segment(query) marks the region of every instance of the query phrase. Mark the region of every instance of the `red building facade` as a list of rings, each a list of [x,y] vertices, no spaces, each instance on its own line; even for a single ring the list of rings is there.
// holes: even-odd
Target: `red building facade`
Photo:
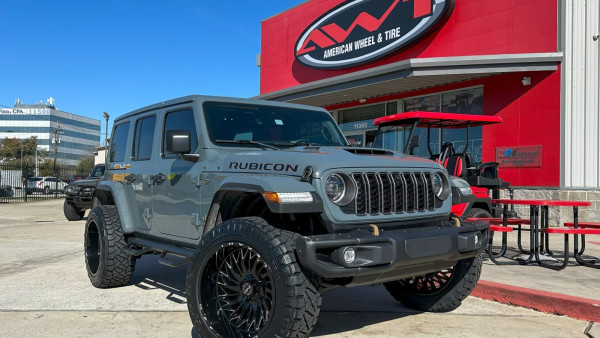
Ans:
[[[501,177],[515,186],[532,187],[558,187],[561,183],[561,71],[562,55],[559,51],[559,18],[556,0],[499,0],[491,1],[469,0],[388,0],[367,1],[311,0],[262,22],[261,69],[261,98],[322,106],[332,112],[348,136],[362,135],[364,146],[372,133],[373,126],[368,121],[381,116],[404,112],[413,109],[458,112],[461,98],[468,94],[471,113],[501,116],[504,122],[500,125],[486,126],[479,132],[480,138],[473,146],[479,161],[497,161],[507,150],[541,149],[536,159],[528,165],[501,165]],[[398,20],[399,15],[413,15],[416,23],[421,24],[440,10],[441,6],[450,6],[440,19],[406,46],[388,50],[378,55],[377,46],[371,46],[373,57],[354,64],[330,66],[307,62],[299,57],[308,50],[325,60],[346,60],[362,44],[366,46],[402,38],[412,27]],[[396,28],[381,30],[385,25]],[[399,148],[395,141],[391,148]]]

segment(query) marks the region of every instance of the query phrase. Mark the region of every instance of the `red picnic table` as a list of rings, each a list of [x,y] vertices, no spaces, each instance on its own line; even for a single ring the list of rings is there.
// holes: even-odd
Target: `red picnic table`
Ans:
[[[504,205],[503,219],[507,219],[508,205],[526,205],[530,206],[530,254],[525,263],[530,263],[534,255],[537,263],[540,265],[556,269],[562,269],[568,265],[568,234],[573,234],[575,239],[574,246],[574,254],[578,263],[585,265],[589,265],[580,257],[585,248],[584,234],[600,234],[600,230],[596,229],[585,229],[587,231],[582,231],[583,229],[578,229],[578,208],[591,206],[591,202],[587,201],[547,200],[522,200],[500,199],[495,199],[490,202]],[[563,233],[565,236],[565,250],[563,262],[560,266],[545,265],[540,258],[540,253],[545,252],[552,257],[553,254],[549,247],[548,233]],[[573,221],[574,229],[561,229],[549,228],[549,206],[568,207],[573,207]],[[579,251],[578,244],[578,235],[582,235],[582,247]],[[508,224],[505,221],[504,225]]]

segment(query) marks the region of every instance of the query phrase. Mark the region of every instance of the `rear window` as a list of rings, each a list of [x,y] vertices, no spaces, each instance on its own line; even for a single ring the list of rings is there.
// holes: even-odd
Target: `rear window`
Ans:
[[[110,162],[120,162],[124,161],[125,157],[127,140],[129,131],[130,122],[126,122],[119,125],[115,127],[112,137],[110,147]]]
[[[134,138],[133,153],[132,155],[134,160],[147,160],[151,159],[154,132],[156,121],[156,116],[152,116],[139,119],[136,123]]]
[[[37,182],[35,181],[40,181],[43,179],[39,177],[32,177],[34,178],[29,178],[28,181]]]

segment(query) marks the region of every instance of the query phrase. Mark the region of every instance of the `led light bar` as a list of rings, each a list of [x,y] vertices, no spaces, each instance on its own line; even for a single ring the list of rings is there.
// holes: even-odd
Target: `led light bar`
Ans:
[[[286,193],[268,192],[264,192],[264,197],[269,201],[275,203],[285,204],[290,203],[310,203],[314,202],[314,198],[310,192],[302,192]]]

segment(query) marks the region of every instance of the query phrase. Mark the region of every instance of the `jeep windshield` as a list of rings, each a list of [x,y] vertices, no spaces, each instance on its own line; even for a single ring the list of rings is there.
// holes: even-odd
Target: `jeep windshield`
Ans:
[[[91,173],[89,177],[92,178],[98,178],[103,176],[104,175],[105,167],[103,166],[96,166]]]
[[[332,117],[327,113],[318,111],[265,105],[240,104],[220,102],[204,102],[203,107],[204,113],[210,139],[215,144],[226,146],[261,146],[265,148],[303,146],[347,146],[346,141]]]

